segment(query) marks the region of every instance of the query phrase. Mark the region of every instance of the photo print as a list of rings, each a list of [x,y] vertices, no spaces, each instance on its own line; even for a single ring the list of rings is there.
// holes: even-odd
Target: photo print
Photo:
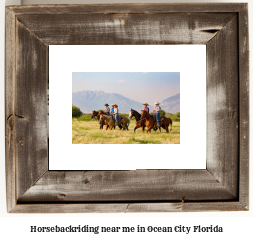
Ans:
[[[72,72],[72,143],[75,144],[180,144],[180,72]]]

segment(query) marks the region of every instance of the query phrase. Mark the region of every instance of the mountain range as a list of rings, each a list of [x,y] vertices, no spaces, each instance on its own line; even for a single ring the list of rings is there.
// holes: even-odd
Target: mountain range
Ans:
[[[180,94],[177,94],[162,101],[160,105],[163,110],[167,112],[175,113],[180,112]]]
[[[112,93],[106,93],[103,91],[97,91],[83,90],[85,91],[72,92],[72,104],[80,108],[83,113],[90,113],[94,110],[104,109],[104,104],[107,103],[109,104],[111,109],[111,104],[116,102],[119,107],[120,113],[129,113],[131,108],[138,111],[143,110],[144,105],[143,107],[142,103],[127,98],[120,94]],[[180,111],[180,94],[175,95],[166,99],[161,102],[161,108],[167,112],[175,113]]]

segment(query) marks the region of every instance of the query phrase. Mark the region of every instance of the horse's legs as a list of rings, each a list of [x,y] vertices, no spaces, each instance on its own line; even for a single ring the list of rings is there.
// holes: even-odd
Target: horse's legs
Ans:
[[[145,126],[142,126],[142,129],[144,133]]]

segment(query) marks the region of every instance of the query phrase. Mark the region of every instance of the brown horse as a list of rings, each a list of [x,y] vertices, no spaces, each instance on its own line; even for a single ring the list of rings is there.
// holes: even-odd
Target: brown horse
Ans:
[[[166,130],[167,134],[169,131],[169,125],[171,125],[171,127],[170,132],[172,129],[172,121],[171,119],[164,116],[160,116],[159,119],[160,127],[161,127]],[[158,127],[158,125],[154,114],[153,116],[154,122],[154,127],[156,131]],[[162,130],[159,127],[160,131]]]
[[[101,122],[100,119],[100,115],[106,115],[106,113],[101,110],[100,110],[98,114],[100,126],[100,129],[103,129],[103,126],[106,125],[106,129],[107,131],[109,124],[108,126],[106,121]]]
[[[151,129],[155,130],[154,125],[154,121],[153,116],[148,113],[147,111],[141,110],[142,114],[141,112],[141,119],[145,118],[146,119],[146,123],[145,121],[147,129],[147,134],[148,132],[151,133]]]
[[[128,127],[130,123],[130,119],[124,116],[119,116],[118,119],[118,125],[121,130],[123,127],[123,130],[127,129],[128,131]]]
[[[94,110],[93,109],[91,116],[91,118],[97,117],[97,118],[99,122],[100,117],[99,116],[99,112],[98,112]]]
[[[171,127],[170,132],[172,129],[172,120],[169,118],[164,117],[164,120],[161,120],[160,125],[163,129],[165,129],[168,134],[169,131],[169,125],[171,125]]]
[[[111,116],[106,115],[102,114],[104,115],[100,115],[100,122],[102,123],[106,123],[107,127],[106,128],[107,130],[109,126],[110,129],[111,131],[113,127],[115,130],[115,119]]]
[[[100,125],[100,129],[103,129],[103,126],[106,125],[105,122],[102,122],[101,124],[100,119],[100,115],[105,114],[107,113],[104,113],[104,112],[100,110],[100,112],[98,112],[94,110],[92,112],[91,118],[97,117],[98,121]],[[108,127],[107,128],[108,130]]]
[[[122,123],[118,123],[118,127],[119,127],[121,131],[122,128]],[[114,114],[110,113],[111,114],[107,116],[112,116],[114,119],[115,121],[115,117]],[[106,113],[103,113],[100,109],[100,114],[103,115],[103,114],[106,115]],[[119,115],[118,120],[122,120],[122,116],[120,116]],[[115,124],[115,126],[116,126],[116,125]],[[108,128],[108,127],[107,126],[107,128]],[[114,128],[115,130],[115,127]]]

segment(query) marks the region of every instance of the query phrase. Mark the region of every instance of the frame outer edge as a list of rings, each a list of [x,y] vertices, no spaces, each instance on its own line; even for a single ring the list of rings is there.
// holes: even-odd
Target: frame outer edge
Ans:
[[[16,62],[15,37],[16,33],[15,28],[15,16],[14,12],[10,9],[6,7],[5,12],[6,16],[5,17],[6,24],[5,22],[5,136],[6,174],[6,194],[7,208],[7,212],[9,212],[14,208],[17,203],[16,194],[16,179],[15,175],[16,171],[15,164],[15,142],[14,144],[15,136],[15,113],[14,109],[15,101],[15,76],[16,71],[15,67]]]
[[[102,204],[100,203],[82,204],[25,204],[18,205],[10,212],[17,213],[113,213],[132,213],[136,212],[140,213],[145,212],[201,212],[222,211],[246,211],[245,207],[241,203],[237,202],[224,202],[186,203],[164,203],[114,203]]]
[[[97,13],[104,13],[108,14],[113,13],[138,13],[151,14],[168,13],[183,13],[218,12],[237,12],[246,4],[242,3],[207,3],[144,3],[103,4],[63,4],[51,5],[47,4],[35,5],[9,6],[14,11],[16,15],[23,14],[59,14],[63,14],[77,12],[82,14]]]
[[[239,147],[240,145],[239,156],[240,161],[239,168],[239,200],[241,204],[245,206],[246,209],[249,209],[249,43],[248,20],[248,3],[244,3],[242,8],[239,12],[239,105],[240,109],[239,114],[240,129],[239,134]]]
[[[6,153],[6,176],[7,208],[7,212],[14,212],[18,213],[23,212],[29,212],[31,213],[38,212],[109,212],[116,211],[117,209],[108,210],[109,206],[106,204],[99,204],[100,206],[93,204],[84,204],[80,205],[74,204],[49,204],[17,205],[16,192],[16,186],[15,175],[16,171],[15,166],[15,151],[14,140],[15,130],[14,126],[15,114],[14,108],[15,88],[15,64],[16,60],[15,41],[15,10],[19,7],[11,8],[6,7],[6,39],[5,44],[7,54],[5,56],[5,80],[6,84],[5,89],[6,98],[5,111],[5,123],[6,135],[5,139]],[[222,205],[215,206],[213,202],[207,206],[202,204],[201,203],[202,211],[209,207],[209,210],[248,210],[249,196],[249,120],[249,53],[248,30],[248,4],[234,4],[239,14],[239,63],[240,93],[239,97],[240,115],[240,169],[239,193],[240,203],[234,203],[228,202]],[[125,205],[125,210],[119,211],[117,212],[155,212],[149,203],[145,204],[130,204]],[[198,211],[199,203],[194,204],[188,203],[184,203],[181,207],[188,207],[185,211],[192,211],[192,205],[196,207],[196,211]],[[174,211],[169,208],[171,203],[165,203],[164,207],[168,206],[167,210],[163,209],[163,211]],[[134,209],[133,205],[138,207],[142,210]],[[118,204],[111,204],[116,206],[117,208]],[[209,206],[213,204],[213,208]],[[145,206],[147,206],[147,210],[145,210]],[[96,210],[96,208],[100,208],[100,210]],[[122,206],[118,209],[121,210]]]

